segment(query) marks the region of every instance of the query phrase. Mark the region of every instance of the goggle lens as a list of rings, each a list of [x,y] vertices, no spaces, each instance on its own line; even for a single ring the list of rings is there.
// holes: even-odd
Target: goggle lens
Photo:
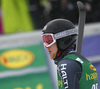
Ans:
[[[55,41],[53,37],[53,35],[49,34],[44,34],[46,35],[42,35],[42,37],[44,44],[48,47],[52,45]]]

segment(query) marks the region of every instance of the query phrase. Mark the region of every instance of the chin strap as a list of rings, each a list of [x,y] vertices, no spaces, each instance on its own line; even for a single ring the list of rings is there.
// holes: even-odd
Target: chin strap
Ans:
[[[66,50],[65,51],[61,50],[63,51],[58,51],[56,56],[54,60],[53,58],[55,64],[58,64],[59,61],[71,51],[74,51],[75,49],[76,44],[75,46],[75,44],[73,45]]]

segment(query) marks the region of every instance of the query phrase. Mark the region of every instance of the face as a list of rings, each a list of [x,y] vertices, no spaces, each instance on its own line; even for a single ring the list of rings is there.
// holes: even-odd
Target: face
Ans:
[[[54,59],[56,56],[58,49],[56,43],[55,43],[49,47],[46,47],[45,45],[45,47],[48,51],[51,59]]]

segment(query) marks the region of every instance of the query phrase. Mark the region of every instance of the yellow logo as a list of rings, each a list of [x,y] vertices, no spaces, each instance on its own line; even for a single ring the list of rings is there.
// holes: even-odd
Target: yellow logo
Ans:
[[[90,65],[90,69],[93,69],[91,70],[96,71],[96,68],[92,65]]]
[[[86,72],[86,78],[87,82],[89,80],[97,80],[98,79],[97,74],[98,73],[94,73],[88,74]]]
[[[15,69],[24,67],[30,64],[30,62],[31,64],[34,59],[34,54],[31,53],[31,52],[24,50],[17,49],[15,50],[10,50],[3,53],[0,58],[0,63],[6,67],[8,68]]]
[[[63,83],[62,80],[58,80],[58,86],[63,87]]]

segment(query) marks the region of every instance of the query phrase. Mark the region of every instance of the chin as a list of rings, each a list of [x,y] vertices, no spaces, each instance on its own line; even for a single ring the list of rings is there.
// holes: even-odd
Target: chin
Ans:
[[[53,59],[51,56],[50,59]]]
[[[55,58],[51,56],[50,55],[50,59],[54,60],[53,59]]]

